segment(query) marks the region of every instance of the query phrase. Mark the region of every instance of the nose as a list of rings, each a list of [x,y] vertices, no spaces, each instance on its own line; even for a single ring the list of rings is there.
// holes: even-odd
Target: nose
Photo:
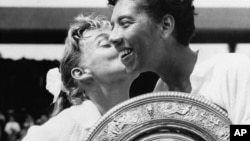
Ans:
[[[120,45],[121,47],[121,45],[123,41],[122,35],[121,32],[117,31],[119,30],[113,29],[109,38],[110,41],[117,49]]]

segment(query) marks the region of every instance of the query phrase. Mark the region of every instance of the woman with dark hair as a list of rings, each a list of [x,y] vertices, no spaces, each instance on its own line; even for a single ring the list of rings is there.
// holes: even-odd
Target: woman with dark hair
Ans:
[[[124,51],[129,52],[120,58],[129,73],[141,73],[147,71],[151,71],[157,73],[160,77],[154,91],[176,91],[185,92],[197,95],[202,95],[207,99],[215,103],[227,111],[230,118],[233,124],[250,124],[250,63],[249,57],[234,53],[230,53],[220,54],[204,61],[199,59],[199,53],[192,51],[189,45],[190,41],[194,34],[195,30],[194,20],[195,8],[193,4],[193,0],[108,0],[110,5],[114,8],[111,18],[112,28],[112,32],[110,36],[110,40],[121,55]]]

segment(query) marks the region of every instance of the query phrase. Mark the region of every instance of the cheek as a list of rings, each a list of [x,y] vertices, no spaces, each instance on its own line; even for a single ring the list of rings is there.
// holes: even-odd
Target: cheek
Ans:
[[[147,48],[151,48],[153,40],[152,39],[152,33],[148,31],[148,29],[143,30],[142,28],[140,29],[138,29],[132,33],[130,38],[129,41],[131,46],[134,46],[135,49],[139,51],[136,52],[140,53],[141,52],[145,52],[143,51]]]
[[[101,67],[105,68],[111,65],[112,65],[113,62],[118,60],[118,52],[115,50],[104,50],[99,52],[91,55],[94,55],[90,57],[92,58],[89,58],[89,65],[90,65],[94,68],[103,68]]]
[[[94,66],[93,67],[92,69],[96,76],[100,78],[104,78],[108,76],[117,74],[117,71],[119,71],[119,68],[117,62],[113,61],[104,60],[100,60],[100,62]],[[120,64],[119,66],[121,66]]]
[[[150,25],[147,24],[138,24],[132,28],[130,29],[132,30],[128,31],[128,36],[130,36],[130,40],[134,42],[134,43],[141,42],[140,44],[148,44],[145,42],[149,42],[147,41],[151,40],[153,33],[154,33],[152,28],[148,26]]]
[[[95,53],[85,53],[85,55],[83,59],[85,61],[83,61],[85,66],[90,69],[93,70],[97,65],[98,67],[98,65],[102,59],[101,60],[99,55],[98,57]]]

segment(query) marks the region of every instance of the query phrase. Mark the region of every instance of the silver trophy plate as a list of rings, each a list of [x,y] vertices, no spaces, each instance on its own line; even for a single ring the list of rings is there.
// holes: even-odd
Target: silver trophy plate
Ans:
[[[208,101],[201,97],[192,95],[187,93],[175,92],[159,92],[155,93],[151,93],[132,98],[118,105],[111,109],[95,124],[86,137],[84,141],[229,141],[229,128],[231,123],[226,112],[216,105]]]

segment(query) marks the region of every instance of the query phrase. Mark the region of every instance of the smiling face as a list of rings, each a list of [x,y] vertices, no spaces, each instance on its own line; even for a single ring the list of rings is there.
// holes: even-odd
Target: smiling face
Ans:
[[[110,37],[110,41],[114,44],[116,48],[119,52],[119,56],[123,63],[126,67],[127,71],[131,73],[147,71],[152,69],[151,67],[155,66],[157,58],[157,52],[159,52],[159,41],[160,37],[159,28],[146,13],[142,10],[138,9],[136,1],[130,0],[119,0],[116,4],[113,10],[113,15],[112,13],[111,21],[113,25],[113,29]]]
[[[119,58],[119,53],[109,41],[110,29],[97,29],[95,30],[91,30],[86,32],[83,36],[84,39],[80,41],[80,46],[83,53],[82,57],[81,58],[82,65],[86,68],[90,69],[92,74],[93,74],[93,77],[99,81],[104,81],[111,82],[116,81],[120,79],[126,79],[133,78],[132,75],[128,75],[127,73],[124,65]]]

